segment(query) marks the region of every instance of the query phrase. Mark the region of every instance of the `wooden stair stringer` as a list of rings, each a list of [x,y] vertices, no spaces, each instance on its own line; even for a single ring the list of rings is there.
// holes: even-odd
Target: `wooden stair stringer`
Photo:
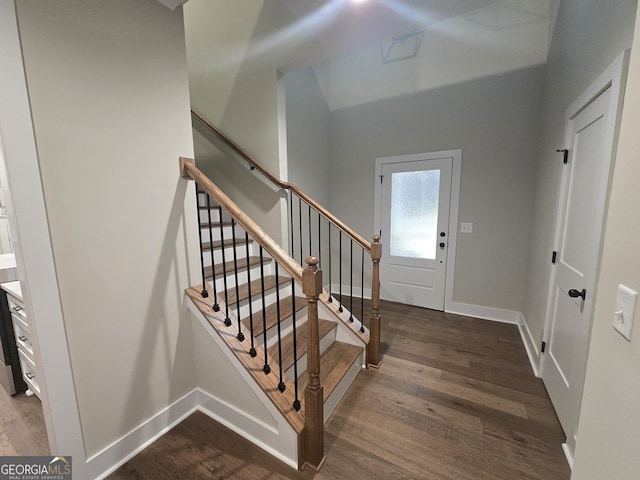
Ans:
[[[212,327],[227,346],[229,350],[246,370],[259,388],[296,433],[300,435],[304,428],[304,410],[297,411],[293,408],[294,396],[294,383],[284,376],[285,392],[278,390],[279,379],[277,375],[278,367],[274,362],[270,362],[272,370],[270,374],[264,374],[263,367],[264,351],[259,345],[255,345],[257,353],[256,357],[252,357],[248,352],[249,339],[247,338],[241,343],[237,338],[237,321],[232,321],[232,325],[228,327],[224,325],[224,307],[218,312],[214,312],[211,306],[211,299],[213,295],[212,289],[207,285],[209,296],[205,298],[201,297],[202,285],[186,288],[185,293],[193,305]]]

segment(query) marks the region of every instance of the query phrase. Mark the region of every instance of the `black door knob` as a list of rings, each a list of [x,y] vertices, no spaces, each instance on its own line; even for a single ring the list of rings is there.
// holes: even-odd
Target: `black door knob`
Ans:
[[[440,232],[440,236],[443,237],[445,237],[446,233],[444,232]]]
[[[445,243],[443,242],[442,242],[439,244],[440,248],[444,248],[445,247]]]
[[[568,295],[573,298],[581,297],[584,301],[586,298],[586,289],[581,289],[583,290],[579,291],[575,289],[571,289],[568,291]]]

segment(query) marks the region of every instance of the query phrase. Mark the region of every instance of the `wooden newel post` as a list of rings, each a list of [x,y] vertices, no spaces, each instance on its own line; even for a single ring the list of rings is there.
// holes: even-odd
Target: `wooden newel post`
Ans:
[[[305,430],[304,435],[305,463],[310,465],[318,471],[324,460],[324,435],[323,402],[323,388],[320,382],[320,356],[318,314],[318,298],[322,290],[322,272],[317,266],[319,259],[313,256],[306,259],[307,267],[303,272],[302,279],[302,287],[308,301],[307,369],[308,381],[305,391]]]
[[[371,248],[371,256],[373,264],[372,273],[371,303],[370,322],[369,328],[370,330],[370,340],[367,346],[367,362],[368,366],[378,367],[380,363],[379,353],[380,341],[380,316],[379,312],[380,300],[380,287],[379,266],[381,255],[381,250],[380,237],[375,234]]]

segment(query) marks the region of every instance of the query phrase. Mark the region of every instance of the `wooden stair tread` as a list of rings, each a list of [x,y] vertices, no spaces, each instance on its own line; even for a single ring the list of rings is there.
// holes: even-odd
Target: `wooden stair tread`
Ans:
[[[200,228],[206,228],[211,227],[215,229],[219,229],[221,225],[220,221],[214,221],[210,222],[206,221],[201,221],[200,224]],[[233,222],[229,221],[222,221],[222,226],[231,226]],[[220,232],[216,232],[214,233],[218,233]]]
[[[280,299],[280,320],[283,320],[292,315],[293,311],[292,300],[292,296],[288,296]],[[276,325],[278,320],[277,315],[277,305],[275,302],[272,304],[267,306],[265,310],[266,314],[266,326],[267,330]],[[258,310],[257,312],[253,312],[253,334],[255,338],[262,334],[264,330],[263,325],[263,310]],[[307,306],[307,298],[295,296],[295,303],[296,311],[299,311],[303,309]],[[242,322],[248,331],[250,328],[250,321],[249,317],[244,317]]]
[[[358,356],[362,354],[364,348],[345,343],[336,341],[321,355],[320,380],[323,390],[323,395],[325,403],[333,392],[355,361]],[[308,376],[305,371],[298,380],[298,388],[300,392],[304,392],[308,381]]]
[[[222,264],[215,264],[215,276],[221,276],[226,269],[227,274],[230,274],[234,272],[235,266],[233,260],[225,262],[224,269]],[[237,264],[238,270],[242,270],[247,268],[247,258],[242,258],[237,260]],[[252,267],[260,264],[260,256],[250,256],[249,259],[249,266]],[[212,278],[212,267],[208,265],[205,269],[205,278]],[[263,262],[265,265],[271,262],[273,260],[269,257],[264,257]]]
[[[261,279],[251,281],[250,287],[252,296],[260,295],[262,291]],[[242,301],[249,299],[249,284],[246,283],[239,286],[239,300]],[[275,275],[269,275],[265,277],[264,282],[265,292],[276,287]],[[229,288],[228,297],[229,305],[232,305],[236,303],[236,293],[235,288]],[[283,285],[291,281],[291,278],[280,275],[278,284]]]
[[[211,242],[202,242],[202,251],[207,251],[211,250]],[[213,241],[213,249],[220,249],[223,245],[222,241],[218,240]],[[241,245],[245,245],[247,242],[245,238],[238,238],[234,241],[237,246]],[[233,239],[228,239],[224,241],[224,247],[232,247],[234,243]],[[254,241],[251,239],[249,239],[249,243],[252,243]]]
[[[294,364],[293,339],[293,331],[282,338],[282,360],[281,365],[283,370],[287,370]],[[308,322],[305,322],[301,325],[297,326],[296,330],[297,350],[296,352],[298,360],[306,354],[307,348]],[[319,319],[319,336],[320,340],[335,328],[337,328],[337,323],[329,320]],[[273,358],[278,358],[278,345],[277,343],[268,348],[268,354]]]

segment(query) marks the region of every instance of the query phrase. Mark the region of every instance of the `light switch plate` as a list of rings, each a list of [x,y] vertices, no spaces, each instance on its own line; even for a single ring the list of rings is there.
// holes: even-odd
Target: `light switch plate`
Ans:
[[[617,331],[630,342],[638,294],[637,292],[621,284],[618,287],[613,319],[613,328]]]
[[[460,233],[472,233],[473,231],[473,223],[461,223]]]

